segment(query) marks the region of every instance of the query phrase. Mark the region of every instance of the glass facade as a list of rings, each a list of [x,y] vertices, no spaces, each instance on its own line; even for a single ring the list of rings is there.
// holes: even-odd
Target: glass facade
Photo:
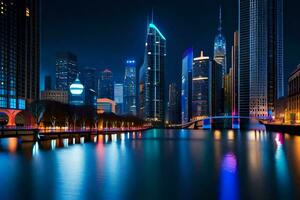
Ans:
[[[0,7],[1,11],[0,16],[0,90],[0,108],[17,109],[25,109],[26,105],[24,106],[23,101],[30,101],[37,100],[39,96],[39,1],[35,0],[22,1],[7,0],[3,1],[0,1]]]
[[[137,111],[136,110],[136,80],[136,61],[134,60],[127,60],[126,63],[125,71],[124,84],[124,114],[127,114],[136,115]]]
[[[115,83],[114,86],[114,100],[116,104],[116,113],[119,114],[123,114],[123,97],[124,99],[123,92],[123,84],[121,84]]]
[[[187,49],[183,56],[182,63],[182,77],[181,96],[181,123],[184,124],[190,121],[191,117],[191,110],[192,104],[191,105],[192,100],[191,97],[192,92],[191,87],[192,74],[193,60],[193,49],[191,48],[189,49]]]
[[[201,56],[194,59],[192,73],[192,118],[195,119],[199,119],[204,118],[210,115],[210,106],[209,108],[210,94],[209,74],[210,72],[210,62],[209,57],[207,57],[203,56],[203,52],[201,52]]]
[[[73,54],[68,52],[61,52],[63,53],[58,53],[56,56],[56,89],[59,90],[69,90],[70,85],[74,82],[78,73],[77,61],[77,57]]]
[[[143,66],[140,72],[144,74],[140,74],[141,78],[140,87],[140,92],[143,91],[142,101],[142,114],[144,119],[153,123],[154,124],[159,126],[164,125],[165,119],[165,105],[164,82],[165,63],[166,51],[166,39],[159,30],[153,23],[149,23],[147,31],[147,37],[145,45],[145,57]]]

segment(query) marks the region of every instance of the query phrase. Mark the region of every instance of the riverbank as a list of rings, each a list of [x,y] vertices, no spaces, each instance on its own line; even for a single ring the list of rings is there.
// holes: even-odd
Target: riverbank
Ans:
[[[293,134],[298,135],[300,135],[300,125],[283,124],[267,123],[263,123],[265,126],[267,131],[277,132]]]

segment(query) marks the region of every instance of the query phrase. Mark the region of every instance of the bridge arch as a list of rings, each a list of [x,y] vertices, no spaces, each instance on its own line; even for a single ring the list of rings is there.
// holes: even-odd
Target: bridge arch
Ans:
[[[8,119],[7,127],[8,126],[14,126],[16,125],[15,120],[17,114],[21,112],[21,110],[5,109],[0,109],[0,113],[3,113],[7,115]]]

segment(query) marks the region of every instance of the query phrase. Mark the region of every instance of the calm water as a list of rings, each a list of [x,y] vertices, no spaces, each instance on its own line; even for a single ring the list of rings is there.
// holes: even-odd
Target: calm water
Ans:
[[[156,199],[278,199],[300,199],[300,137],[262,131],[221,131],[185,130],[150,130],[142,133],[128,133],[120,135],[100,136],[87,144],[82,140],[77,142],[70,140],[54,140],[50,142],[20,144],[16,139],[0,139],[0,199]]]

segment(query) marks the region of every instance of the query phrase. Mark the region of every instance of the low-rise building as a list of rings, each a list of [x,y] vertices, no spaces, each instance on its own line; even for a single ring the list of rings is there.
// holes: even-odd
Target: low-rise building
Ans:
[[[60,102],[66,104],[68,104],[68,91],[60,90],[46,90],[41,92],[41,100],[48,100]]]
[[[102,113],[107,112],[116,113],[116,102],[110,99],[106,98],[98,98],[97,101],[97,113]]]

